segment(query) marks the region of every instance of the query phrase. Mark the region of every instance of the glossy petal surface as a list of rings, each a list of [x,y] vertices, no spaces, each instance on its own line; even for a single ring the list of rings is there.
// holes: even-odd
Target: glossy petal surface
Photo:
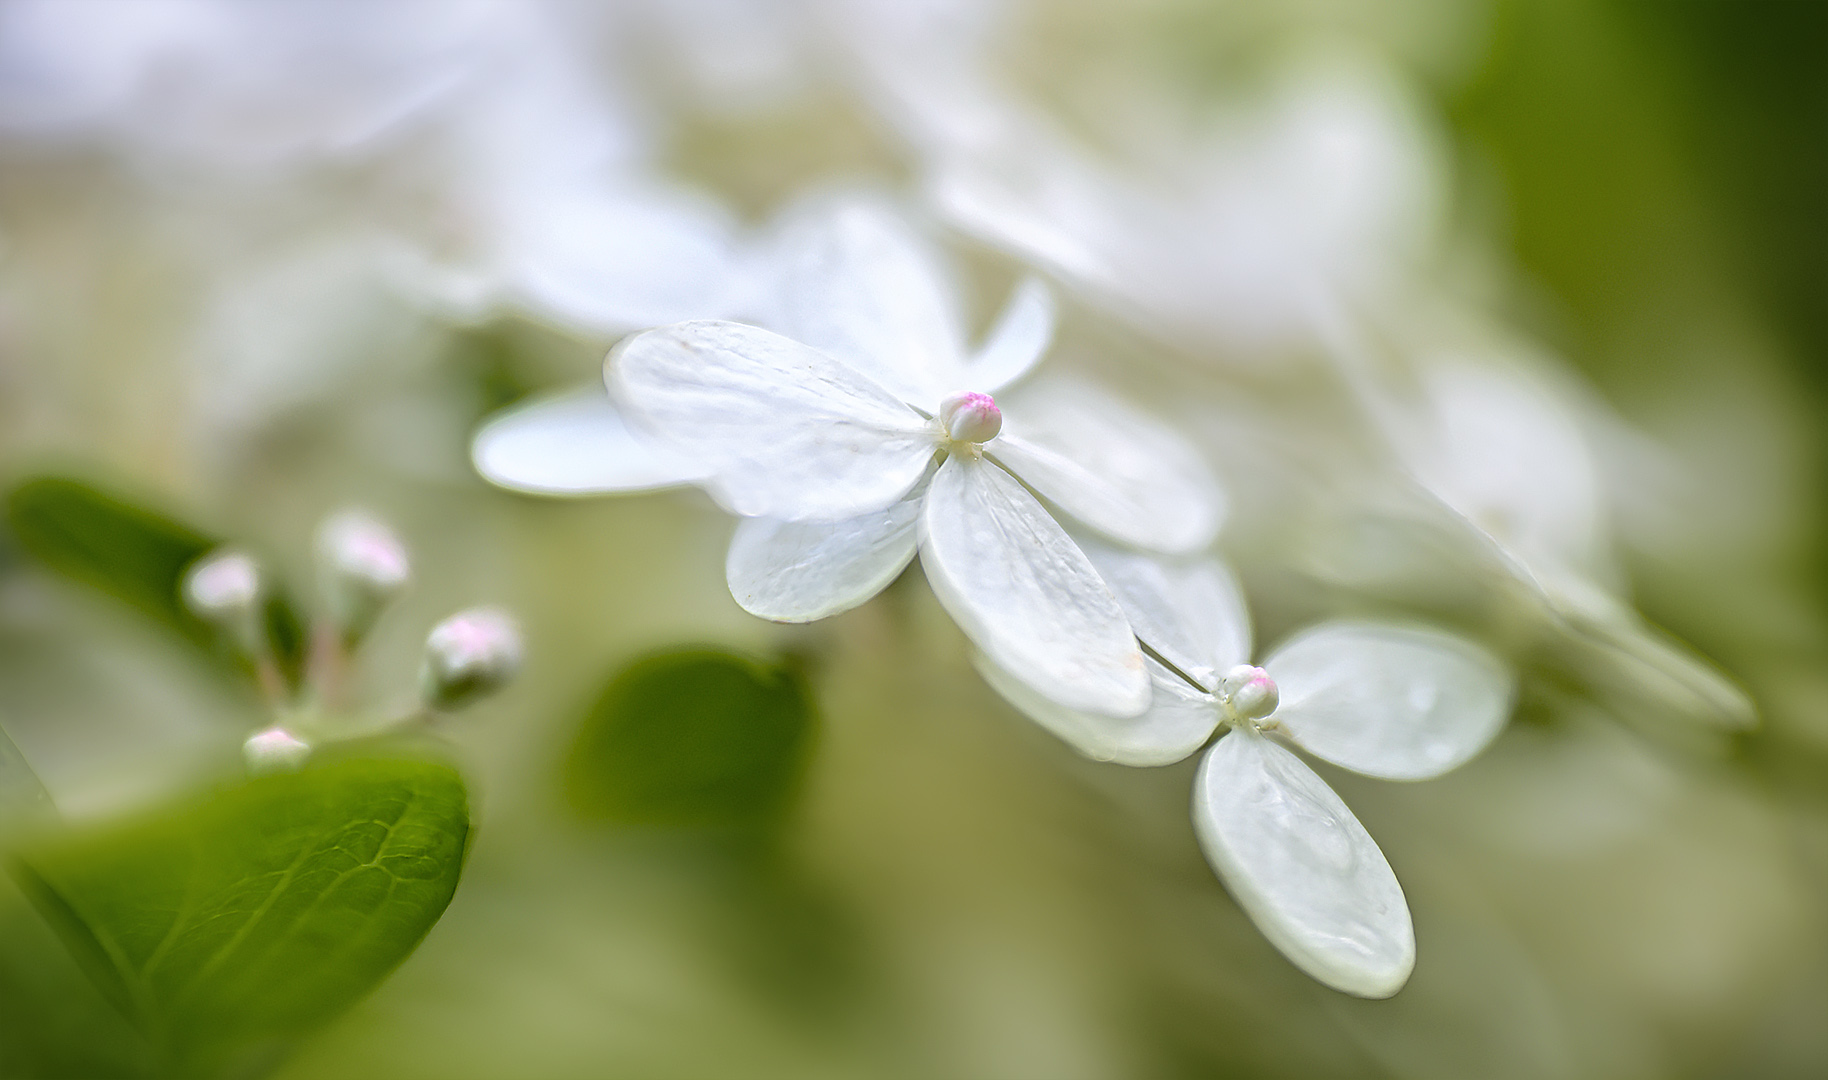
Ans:
[[[1223,514],[1223,498],[1216,480],[1197,452],[1171,429],[1102,392],[1072,381],[1031,388],[1004,408],[1004,434],[986,447],[988,452],[1037,491],[1077,519],[1120,542],[1160,553],[1187,554],[1204,549],[1217,533]]]
[[[784,278],[778,324],[784,333],[843,360],[906,401],[931,412],[944,394],[960,388],[964,349],[959,336],[960,318],[945,269],[930,246],[893,212],[869,201],[851,201],[813,211],[791,228],[783,246]]]
[[[943,462],[928,490],[920,523],[922,564],[935,594],[971,640],[995,663],[1048,699],[1068,708],[1121,717],[1141,715],[1151,696],[1143,658],[1116,599],[1069,536],[1015,479],[986,460],[956,455]]]
[[[1297,966],[1326,985],[1361,997],[1386,998],[1403,987],[1415,963],[1413,926],[1402,889],[1379,848],[1337,795],[1296,755],[1250,729],[1237,729],[1220,739],[1201,764],[1194,787],[1193,816],[1196,834],[1209,862],[1264,935]]]
[[[1335,621],[1307,629],[1281,646],[1262,664],[1279,686],[1281,702],[1274,716],[1301,748],[1345,768],[1386,779],[1415,780],[1439,775],[1474,757],[1498,735],[1510,713],[1515,680],[1505,665],[1483,649],[1459,637],[1435,630],[1369,621]]]
[[[907,498],[885,510],[836,522],[786,522],[765,518],[747,518],[738,523],[726,560],[726,576],[732,595],[745,610],[760,617],[785,622],[807,622],[833,615],[864,603],[896,578],[913,558],[917,543],[918,498]]]
[[[833,357],[780,335],[738,323],[702,321],[668,326],[631,338],[611,356],[607,371],[613,395],[645,420],[646,427],[708,466],[713,494],[734,514],[790,520],[841,520],[887,508],[910,490],[928,467],[936,443],[926,421],[885,389]]]

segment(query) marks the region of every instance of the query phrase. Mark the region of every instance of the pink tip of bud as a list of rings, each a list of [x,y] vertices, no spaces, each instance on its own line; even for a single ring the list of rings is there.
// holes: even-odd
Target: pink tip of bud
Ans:
[[[1279,689],[1264,669],[1250,665],[1241,665],[1228,672],[1220,686],[1220,693],[1231,711],[1241,719],[1256,720],[1270,716],[1279,705]]]
[[[988,394],[976,392],[960,392],[947,397],[940,405],[939,419],[949,438],[961,442],[981,444],[995,438],[1001,430],[1002,414],[994,399]]]
[[[319,529],[318,540],[321,555],[335,572],[363,581],[378,589],[396,590],[405,585],[410,575],[410,564],[405,548],[395,533],[378,519],[358,510],[344,510],[327,519]]]
[[[251,612],[260,595],[262,584],[259,567],[250,556],[238,551],[225,549],[214,552],[192,565],[184,580],[184,595],[187,604],[193,612],[207,619],[218,620]]]
[[[311,746],[278,725],[251,736],[244,744],[244,754],[249,770],[257,774],[281,771],[294,771],[302,766],[311,753]]]
[[[522,658],[522,639],[516,622],[506,612],[493,608],[474,608],[455,614],[436,626],[429,635],[421,679],[424,698],[429,706],[443,711],[458,708],[501,687],[518,671]]]

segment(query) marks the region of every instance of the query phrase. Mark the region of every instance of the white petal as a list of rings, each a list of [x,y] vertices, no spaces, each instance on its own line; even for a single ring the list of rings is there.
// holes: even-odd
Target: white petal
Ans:
[[[1223,493],[1199,454],[1173,430],[1104,393],[1081,384],[1057,380],[1025,391],[1012,405],[1004,405],[1004,434],[986,446],[988,451],[1042,495],[1088,525],[1121,542],[1171,555],[1203,550],[1216,535],[1223,515]]]
[[[713,209],[678,195],[635,190],[613,193],[593,189],[532,192],[513,206],[508,270],[521,306],[539,317],[588,332],[623,331],[691,319],[732,315],[742,293],[742,261],[725,222]]]
[[[961,387],[985,393],[993,393],[1018,380],[1037,364],[1051,343],[1056,323],[1055,301],[1051,290],[1038,278],[1026,278],[1016,289],[983,345],[966,367]]]
[[[1330,987],[1362,997],[1387,998],[1404,985],[1415,963],[1413,926],[1402,889],[1379,848],[1338,796],[1299,758],[1261,734],[1242,727],[1220,739],[1203,760],[1194,786],[1193,821],[1202,849],[1230,892],[1267,938],[1301,969]]]
[[[922,564],[934,592],[970,639],[994,662],[1058,705],[1122,718],[1141,714],[1150,702],[1149,683],[1139,648],[1113,595],[1072,540],[1018,481],[989,462],[955,454],[944,462],[929,486],[920,523]]]
[[[1377,622],[1337,621],[1310,628],[1279,647],[1262,665],[1278,685],[1280,704],[1274,715],[1296,744],[1322,758],[1358,772],[1389,779],[1412,780],[1437,776],[1469,760],[1495,738],[1509,716],[1515,680],[1505,665],[1485,650],[1457,636],[1433,630]]]
[[[1115,594],[1138,638],[1209,689],[1232,667],[1250,661],[1252,631],[1242,593],[1230,571],[1217,558],[1175,561],[1138,553],[1082,538],[1078,544]]]
[[[629,427],[602,387],[593,386],[517,405],[494,416],[477,431],[470,450],[476,470],[491,483],[517,491],[554,495],[579,495],[650,490],[699,482],[706,470],[667,445]]]
[[[1217,704],[1211,696],[1203,694],[1152,660],[1145,660],[1151,675],[1152,697],[1149,709],[1138,717],[1121,719],[1066,708],[1046,699],[1022,681],[1004,671],[978,653],[973,662],[986,681],[1013,706],[1089,759],[1139,767],[1165,766],[1180,761],[1204,745],[1218,722]]]
[[[708,466],[713,494],[735,514],[793,520],[840,520],[887,508],[914,487],[931,461],[936,441],[925,420],[883,388],[832,357],[787,338],[743,324],[697,320],[651,331],[627,339],[611,356],[607,367],[612,393],[657,434]]]
[[[958,310],[945,269],[928,245],[894,212],[870,201],[852,200],[814,210],[790,228],[786,237],[779,327],[784,333],[840,358],[907,401],[930,411],[946,393],[962,389],[963,351]]]
[[[845,611],[867,601],[896,578],[912,559],[917,545],[918,498],[909,497],[885,510],[837,522],[786,522],[765,518],[747,518],[738,523],[726,560],[726,576],[733,597],[749,613],[781,622],[809,622]]]

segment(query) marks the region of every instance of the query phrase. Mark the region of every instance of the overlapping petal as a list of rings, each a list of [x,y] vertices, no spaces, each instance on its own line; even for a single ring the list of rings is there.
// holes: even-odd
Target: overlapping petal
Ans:
[[[1196,834],[1209,861],[1259,930],[1296,965],[1326,985],[1361,997],[1380,998],[1394,994],[1406,982],[1416,959],[1413,926],[1402,888],[1378,847],[1340,798],[1297,756],[1255,731],[1243,727],[1222,738],[1204,758],[1195,782],[1192,811]]]
[[[989,452],[1043,496],[1088,525],[1123,543],[1168,554],[1186,554],[1204,549],[1217,533],[1224,513],[1224,499],[1218,483],[1198,452],[1170,429],[1109,395],[1076,382],[1060,380],[1031,388],[1004,410],[1004,434],[988,447]]]
[[[1138,638],[1189,676],[1211,690],[1231,667],[1250,661],[1252,630],[1240,587],[1228,569],[1214,558],[1177,562],[1122,549],[1080,537],[1079,545],[1115,594]]]
[[[474,467],[489,482],[512,490],[545,495],[584,495],[651,490],[694,483],[704,479],[705,469],[685,455],[629,426],[601,386],[591,386],[512,407],[489,420],[475,434],[471,449]]]
[[[1395,780],[1418,780],[1440,775],[1472,758],[1495,738],[1509,716],[1515,681],[1506,666],[1485,650],[1457,636],[1433,630],[1379,622],[1335,621],[1308,629],[1278,648],[1263,665],[1279,687],[1281,702],[1274,716],[1298,745],[1323,759],[1364,774]]]
[[[948,288],[950,280],[930,247],[894,212],[871,201],[855,200],[810,211],[787,230],[783,243],[783,282],[776,324],[783,333],[839,358],[906,401],[929,411],[948,392],[959,389],[964,364],[959,307]]]
[[[961,385],[956,388],[994,393],[1017,381],[1038,363],[1052,341],[1056,319],[1056,306],[1052,292],[1038,278],[1026,278],[1016,289],[981,347],[965,366]]]
[[[851,609],[867,601],[896,578],[915,555],[920,501],[912,497],[899,501],[886,510],[836,522],[787,522],[765,518],[748,518],[739,522],[726,557],[726,576],[732,596],[750,614],[781,622],[809,622]]]
[[[1149,708],[1138,717],[1120,719],[1067,708],[1044,697],[1022,681],[1004,671],[980,655],[973,657],[976,667],[987,683],[1021,712],[1070,745],[1077,752],[1090,759],[1137,767],[1165,766],[1184,759],[1204,745],[1219,722],[1216,702],[1151,660],[1144,660],[1150,672],[1152,696]]]
[[[1073,541],[1021,484],[995,465],[975,456],[953,455],[942,464],[928,488],[920,523],[922,564],[934,592],[967,635],[992,661],[1060,706],[1117,717],[1139,716],[1150,703],[1149,681],[1134,636],[1114,596]]]
[[[612,393],[643,421],[647,429],[706,463],[713,495],[735,514],[798,521],[836,521],[886,509],[909,491],[927,470],[935,442],[927,421],[886,390],[841,361],[791,339],[744,324],[694,320],[631,337],[610,356],[608,376]]]

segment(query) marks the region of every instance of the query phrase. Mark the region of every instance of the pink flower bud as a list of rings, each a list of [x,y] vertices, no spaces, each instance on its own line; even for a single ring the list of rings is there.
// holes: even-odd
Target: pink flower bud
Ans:
[[[428,636],[421,682],[422,696],[429,707],[440,710],[458,709],[500,688],[516,674],[522,661],[522,639],[516,622],[507,612],[494,608],[472,608],[452,616],[437,625]]]
[[[199,560],[186,572],[183,586],[185,603],[198,616],[220,623],[229,623],[253,613],[262,590],[261,572],[251,556],[238,551],[222,549]]]
[[[410,562],[404,545],[385,523],[359,510],[344,510],[327,519],[319,528],[317,541],[325,598],[330,615],[347,640],[354,641],[366,633],[385,606],[404,589],[410,578]]]
[[[1277,686],[1264,669],[1249,665],[1241,665],[1229,671],[1219,686],[1219,694],[1231,713],[1240,719],[1257,720],[1270,716],[1279,705],[1279,692]]]
[[[948,436],[955,441],[976,444],[987,442],[999,435],[1002,424],[1002,413],[991,395],[975,392],[960,392],[947,397],[941,404],[938,417]]]
[[[285,771],[297,771],[311,754],[311,746],[278,725],[257,733],[246,740],[243,747],[244,757],[250,772],[257,774]]]

